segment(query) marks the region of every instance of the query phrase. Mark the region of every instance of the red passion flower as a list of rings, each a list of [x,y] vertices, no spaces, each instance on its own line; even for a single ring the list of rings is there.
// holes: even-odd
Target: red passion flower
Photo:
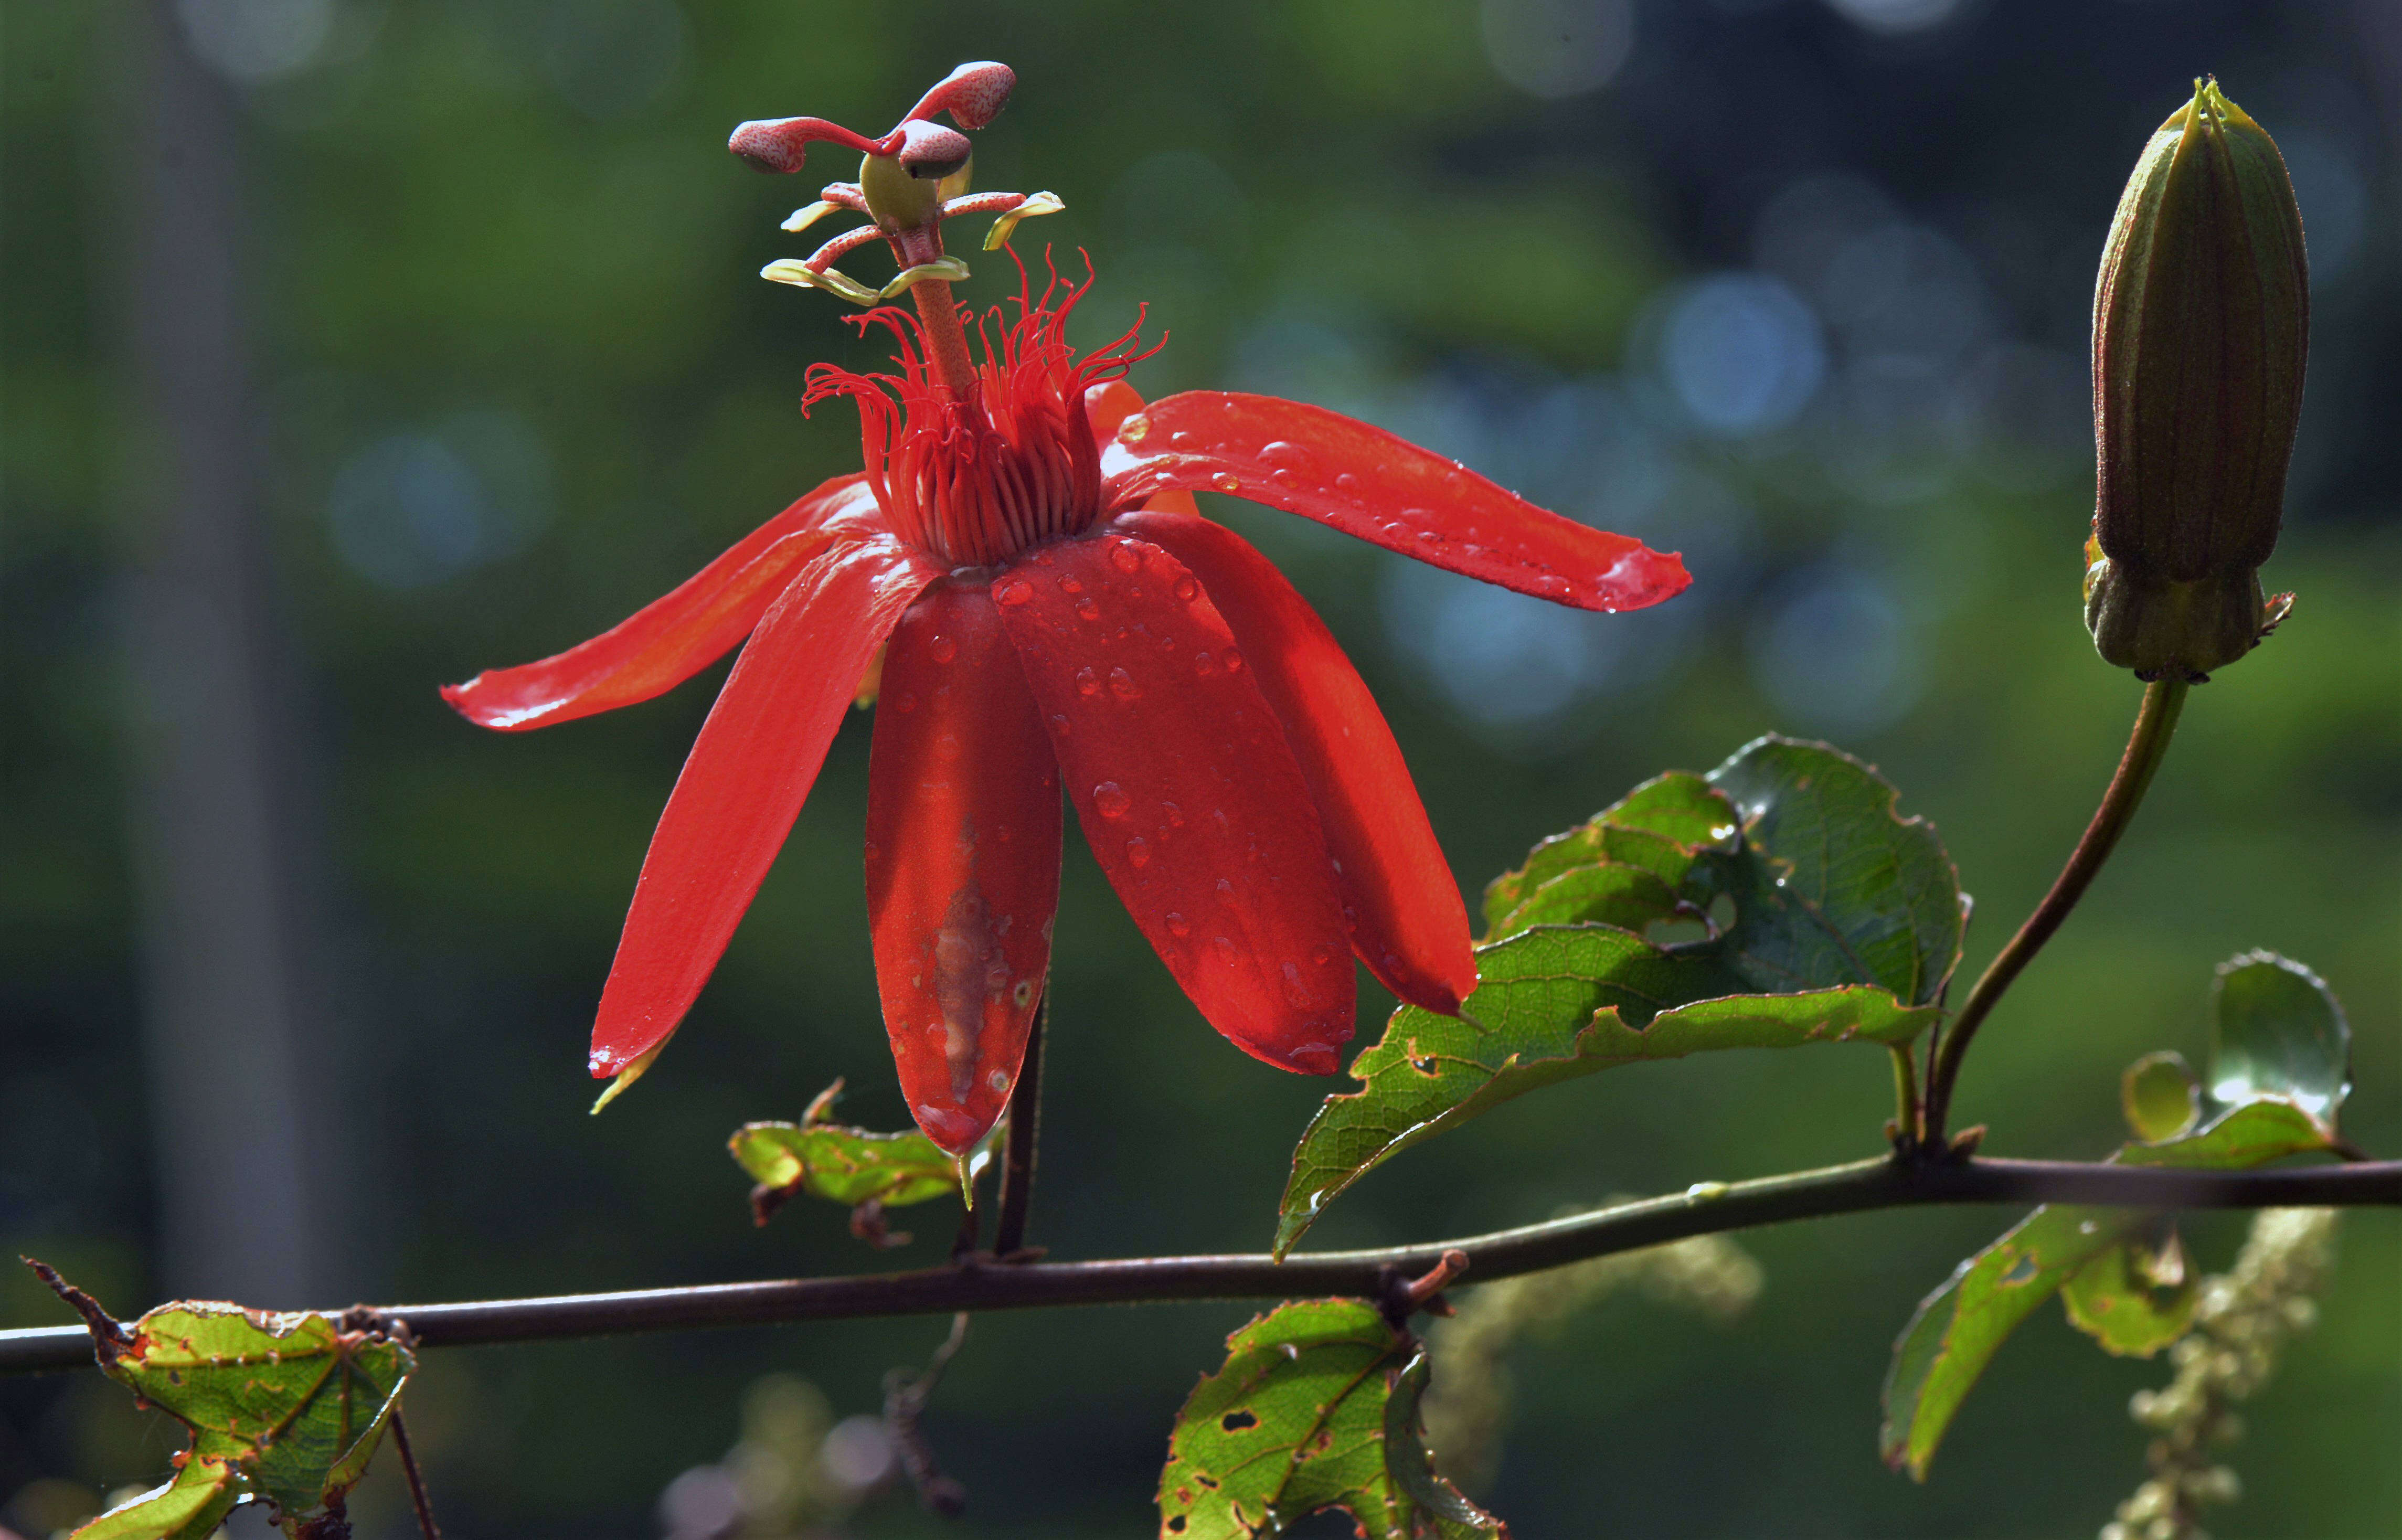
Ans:
[[[594,1029],[590,1071],[629,1085],[671,1034],[703,986],[792,825],[853,698],[877,698],[864,862],[877,974],[889,1038],[915,1119],[946,1151],[964,1152],[1006,1106],[1045,985],[1060,869],[1062,787],[1101,867],[1144,935],[1208,1022],[1245,1051],[1285,1069],[1330,1074],[1354,1025],[1354,954],[1401,999],[1450,1014],[1476,983],[1465,909],[1389,728],[1327,627],[1262,554],[1195,508],[1190,492],[1212,489],[1304,517],[1446,570],[1581,609],[1622,611],[1666,600],[1689,581],[1677,559],[1538,508],[1450,461],[1348,417],[1271,396],[1190,391],[1146,405],[1127,383],[1134,333],[1079,359],[1063,331],[1086,285],[1021,295],[1015,320],[963,312],[949,293],[965,266],[942,253],[940,221],[959,213],[998,212],[1005,223],[1061,206],[1050,195],[966,194],[966,138],[929,120],[938,111],[979,128],[1004,102],[1013,76],[991,63],[962,66],[878,141],[808,118],[742,125],[731,147],[768,170],[797,171],[808,142],[830,138],[863,153],[860,183],[831,186],[793,229],[837,207],[867,213],[872,223],[766,275],[871,302],[909,290],[918,313],[877,308],[861,319],[894,335],[895,373],[811,368],[804,405],[848,395],[862,414],[864,469],[821,485],[663,598],[603,634],[544,661],[483,673],[443,693],[471,721],[508,731],[546,726],[661,695],[748,638],[682,771],[646,854]],[[834,259],[880,237],[904,271],[880,292],[838,274]]]

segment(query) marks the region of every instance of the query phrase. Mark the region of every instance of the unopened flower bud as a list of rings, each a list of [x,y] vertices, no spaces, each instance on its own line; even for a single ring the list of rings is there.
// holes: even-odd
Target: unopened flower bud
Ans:
[[[2086,583],[2087,620],[2102,657],[2146,678],[2199,679],[2248,652],[2284,613],[2291,596],[2265,607],[2257,573],[2275,546],[2301,398],[2308,335],[2308,280],[2301,223],[2285,166],[2271,138],[2206,78],[2150,139],[2121,197],[2101,267],[2093,307],[2092,366],[2098,475],[2093,548]]]

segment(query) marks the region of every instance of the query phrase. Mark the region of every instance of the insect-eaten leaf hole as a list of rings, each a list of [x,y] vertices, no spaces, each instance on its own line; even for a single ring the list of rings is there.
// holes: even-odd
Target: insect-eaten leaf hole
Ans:
[[[1259,1418],[1247,1410],[1237,1409],[1227,1413],[1222,1418],[1222,1427],[1225,1432],[1233,1433],[1246,1430],[1258,1425]]]

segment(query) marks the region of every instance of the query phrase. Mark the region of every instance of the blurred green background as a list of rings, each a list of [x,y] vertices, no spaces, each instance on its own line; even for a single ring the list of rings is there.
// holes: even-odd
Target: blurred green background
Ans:
[[[1960,1108],[2007,1155],[2100,1156],[2118,1141],[2117,1072],[2146,1049],[2204,1051],[2212,964],[2259,945],[2312,964],[2348,1003],[2360,1046],[2350,1130],[2375,1151],[2402,1148],[2402,9],[2381,0],[1269,0],[1206,6],[766,0],[7,0],[5,18],[5,525],[0,527],[0,1234],[130,1312],[172,1293],[282,1305],[559,1292],[932,1263],[951,1214],[911,1210],[916,1246],[879,1259],[816,1205],[753,1230],[724,1137],[848,1075],[858,1121],[903,1126],[875,1002],[859,871],[868,724],[845,730],[780,862],[672,1050],[606,1117],[587,1118],[585,1035],[647,836],[721,672],[645,707],[517,739],[478,733],[441,706],[435,686],[553,651],[619,619],[858,452],[849,412],[795,409],[808,362],[874,363],[835,302],[752,276],[808,245],[775,229],[845,158],[769,182],[720,147],[737,120],[809,112],[875,133],[959,60],[1000,57],[1020,72],[1015,104],[978,141],[977,185],[1064,196],[1017,243],[1092,255],[1087,341],[1148,315],[1172,338],[1136,383],[1272,390],[1369,417],[1571,514],[1686,553],[1695,586],[1658,612],[1592,617],[1449,577],[1240,503],[1213,502],[1317,603],[1382,701],[1467,892],[1660,768],[1706,768],[1765,729],[1828,738],[1876,762],[1940,827],[1979,904],[1967,967],[1978,968],[2048,883],[2115,763],[2139,687],[2094,659],[2076,601],[2091,475],[2084,348],[2093,268],[2119,188],[2147,134],[2209,69],[2285,146],[2309,229],[2317,303],[2309,401],[2272,587],[2301,597],[2275,641],[2202,689],[2123,853],[1980,1040]],[[1517,1356],[1518,1411],[1488,1496],[1522,1537],[2091,1534],[2143,1474],[2126,1396],[2169,1368],[2106,1358],[2047,1311],[2007,1347],[1924,1488],[1883,1471],[1873,1443],[1886,1348],[1916,1300],[2009,1215],[1963,1209],[1864,1216],[1743,1236],[1766,1290],[1732,1326],[1621,1297]],[[1263,1246],[1293,1138],[1328,1087],[1245,1059],[1198,1020],[1071,836],[1061,908],[1035,1239],[1064,1257]],[[836,1417],[875,1410],[887,1367],[924,1360],[943,1324],[917,1319],[433,1354],[409,1405],[453,1536],[655,1536],[663,1491],[735,1443],[744,1388],[771,1371],[807,1378]],[[1890,1099],[1883,1054],[1834,1049],[1635,1068],[1544,1092],[1399,1159],[1332,1207],[1315,1246],[1479,1231],[1604,1199],[1871,1154]],[[951,1533],[1141,1534],[1172,1412],[1249,1308],[1229,1304],[980,1319],[926,1426],[972,1505]],[[2389,1212],[2349,1218],[2337,1285],[2233,1451],[2246,1494],[2211,1525],[2229,1537],[2402,1534],[2402,1247]],[[178,1439],[92,1374],[0,1383],[0,1516],[34,1533],[85,1494],[159,1478]],[[863,1537],[945,1532],[894,1492],[847,1520]],[[364,1534],[410,1533],[388,1468],[363,1489]],[[0,1325],[66,1319],[27,1277],[8,1276]],[[2202,1264],[2225,1266],[2242,1222],[2195,1225]],[[967,298],[1001,299],[1007,263],[982,257]]]

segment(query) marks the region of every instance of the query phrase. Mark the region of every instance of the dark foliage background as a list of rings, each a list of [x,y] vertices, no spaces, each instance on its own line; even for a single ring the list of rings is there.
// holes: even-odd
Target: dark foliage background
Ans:
[[[8,0],[5,9],[5,527],[0,527],[0,1234],[130,1311],[172,1292],[296,1304],[635,1286],[871,1266],[830,1210],[751,1228],[724,1136],[848,1075],[861,1121],[903,1122],[875,1007],[859,877],[867,733],[846,730],[780,863],[675,1047],[607,1117],[587,1118],[584,1036],[648,831],[714,687],[522,740],[478,734],[440,706],[434,686],[577,641],[653,596],[857,451],[847,414],[794,409],[808,361],[871,362],[832,302],[750,276],[804,246],[774,227],[842,158],[769,183],[719,148],[737,119],[815,112],[874,132],[959,59],[1009,60],[1019,97],[979,144],[980,187],[1057,189],[1070,210],[1019,238],[1092,253],[1091,340],[1148,312],[1173,339],[1137,383],[1270,389],[1372,417],[1571,513],[1687,553],[1696,586],[1663,611],[1613,619],[1549,609],[1222,502],[1325,612],[1385,704],[1467,890],[1659,768],[1705,768],[1763,729],[1824,736],[1873,759],[1941,829],[1979,902],[1974,968],[2042,891],[2108,775],[2138,689],[2093,658],[2076,604],[2091,475],[2083,353],[2094,259],[2143,137],[2208,69],[2282,141],[2298,181],[2318,286],[2310,400],[2273,586],[2302,595],[2284,633],[2204,689],[2125,850],[1983,1037],[1960,1109],[2000,1153],[2099,1156],[2118,1139],[2117,1071],[2147,1048],[2204,1048],[2211,964],[2264,945],[2314,964],[2350,1006],[2361,1047],[2352,1131],[2373,1149],[2402,1144],[2395,371],[2402,367],[2402,13],[2388,0],[1306,0],[1199,6],[762,0]],[[1519,1413],[1491,1499],[1524,1536],[2091,1533],[2141,1475],[2126,1395],[2167,1368],[2106,1359],[2049,1314],[2009,1347],[1923,1489],[1880,1469],[1872,1435],[1887,1346],[1915,1300],[2007,1217],[1971,1211],[1867,1216],[1746,1237],[1768,1290],[1732,1328],[1620,1299],[1518,1359]],[[1077,847],[1063,893],[1037,1238],[1066,1256],[1263,1245],[1292,1138],[1325,1089],[1240,1057],[1197,1020]],[[454,1535],[647,1536],[665,1484],[734,1441],[741,1387],[771,1369],[807,1376],[846,1414],[941,1336],[923,1320],[436,1354],[409,1401]],[[1332,1210],[1314,1244],[1370,1243],[1490,1228],[1601,1200],[1868,1153],[1889,1102],[1883,1055],[1834,1052],[1650,1066],[1551,1091],[1397,1161]],[[1229,1305],[983,1320],[928,1424],[973,1501],[957,1533],[1141,1533],[1171,1412],[1246,1310]],[[2247,1494],[2213,1527],[2230,1537],[2402,1533],[2402,1256],[2390,1214],[2348,1219],[2339,1283],[2235,1451]],[[0,1505],[156,1479],[175,1442],[95,1376],[0,1385]],[[171,353],[221,270],[240,299],[239,349]],[[176,501],[178,444],[194,432],[228,452],[214,506]],[[936,1533],[903,1498],[858,1514],[863,1536]],[[62,1319],[22,1277],[0,1284],[7,1325]],[[173,1047],[197,1020],[232,1065],[213,1082]],[[404,1533],[388,1470],[365,1493],[371,1533]],[[925,1209],[906,1263],[936,1258],[948,1216]],[[2241,1224],[2197,1225],[2203,1262],[2223,1266]],[[214,958],[268,1004],[208,994]],[[1006,263],[984,257],[971,297],[999,299]]]

